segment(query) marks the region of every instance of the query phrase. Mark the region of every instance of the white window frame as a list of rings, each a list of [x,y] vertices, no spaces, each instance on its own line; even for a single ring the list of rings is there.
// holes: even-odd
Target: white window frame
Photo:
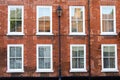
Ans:
[[[101,35],[117,35],[116,30],[116,7],[114,6],[100,6],[100,18],[101,30]],[[102,29],[103,31],[102,27],[103,29],[102,24],[102,8],[104,7],[113,7],[114,11],[114,27],[113,25],[114,29],[114,32],[103,32]]]
[[[36,32],[37,30],[36,35],[53,35],[52,32],[52,6],[37,6],[36,10],[37,8],[36,17],[36,21],[37,19],[36,23],[37,27],[36,30]],[[39,32],[39,27],[38,22],[39,24],[38,18],[39,14],[38,16],[39,10],[39,8],[49,8],[50,10],[50,32]]]
[[[87,72],[86,67],[86,45],[84,44],[71,44],[70,47],[70,72]],[[74,68],[73,70],[72,65],[72,47],[75,47],[73,46],[77,47],[81,46],[84,47],[84,68],[81,68],[77,69],[79,68]]]
[[[23,56],[24,52],[24,45],[22,44],[8,44],[7,47],[7,72],[10,73],[19,73],[24,72],[24,54]],[[10,47],[21,47],[22,51],[21,50],[22,54],[22,68],[20,69],[10,69],[10,65],[9,61],[10,63],[9,57],[10,53],[9,50],[10,52]]]
[[[7,35],[24,35],[24,6],[18,5],[20,6],[11,5],[9,6],[8,7],[8,31]],[[21,30],[22,28],[21,32],[10,32],[10,10],[12,9],[9,9],[14,7],[17,8],[21,8],[22,10],[22,27]]]
[[[102,44],[101,47],[102,51],[101,49],[101,55],[102,53],[101,57],[103,58],[101,58],[102,62],[102,68],[101,72],[118,72],[118,68],[117,57],[117,45],[115,44]],[[104,68],[104,64],[103,57],[104,59],[103,54],[103,47],[105,46],[114,46],[115,48],[115,68]]]
[[[69,9],[69,19],[70,31],[70,35],[86,35],[85,32],[85,7],[83,6],[70,6]],[[82,8],[83,10],[83,32],[72,32],[72,25],[71,20],[72,22],[71,15],[71,11],[72,9],[70,8]]]
[[[36,68],[36,72],[53,72],[53,48],[52,44],[38,44],[36,45],[37,49],[36,48],[37,55],[36,53],[37,58],[36,59],[37,63]],[[38,50],[40,46],[41,48],[43,46],[50,46],[51,52],[50,52],[51,64],[50,62],[51,66],[50,67],[52,68],[49,69],[39,69],[38,65],[39,66],[38,54],[39,54]]]

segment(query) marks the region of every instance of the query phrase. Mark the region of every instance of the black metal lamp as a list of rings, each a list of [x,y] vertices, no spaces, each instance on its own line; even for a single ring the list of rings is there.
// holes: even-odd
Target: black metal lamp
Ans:
[[[59,5],[57,9],[57,13],[58,17],[61,17],[62,13],[62,9],[60,5]]]
[[[59,53],[58,51],[59,59],[59,80],[61,80],[61,35],[60,37],[61,33],[60,35],[61,27],[60,29],[61,24],[60,20],[62,13],[62,9],[60,5],[57,7],[56,13],[57,11],[58,19],[58,41]]]

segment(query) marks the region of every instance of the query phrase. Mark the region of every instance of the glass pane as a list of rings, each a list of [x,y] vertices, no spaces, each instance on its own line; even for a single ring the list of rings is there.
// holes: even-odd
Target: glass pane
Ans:
[[[113,58],[115,57],[115,53],[114,52],[110,52],[110,57],[114,57]]]
[[[78,51],[78,57],[84,57],[84,51]]]
[[[83,9],[81,8],[71,8],[71,18],[73,19],[77,18],[75,19],[81,19],[82,21],[83,17]]]
[[[83,12],[82,8],[75,8],[74,14],[75,18],[79,19],[83,19]]]
[[[22,30],[22,21],[16,21],[15,25],[16,29],[16,32],[21,32]]]
[[[22,22],[20,21],[10,21],[10,32],[21,32],[22,30]]]
[[[43,20],[39,20],[39,32],[44,32],[45,28],[45,22]]]
[[[103,48],[103,52],[108,52],[109,51],[109,47],[108,46],[104,46]]]
[[[45,23],[45,32],[50,32],[50,20],[46,20]]]
[[[72,58],[72,68],[77,68],[77,58]]]
[[[51,13],[50,12],[50,8],[39,8],[38,14],[39,18],[49,17]]]
[[[72,47],[72,57],[77,57],[77,47]]]
[[[21,69],[22,67],[22,59],[21,58],[17,58],[16,61],[16,69]]]
[[[16,8],[16,19],[22,19],[22,9],[20,8]]]
[[[50,58],[44,58],[44,62],[45,68],[49,69],[51,64],[50,63],[51,59],[50,61]]]
[[[39,19],[45,19],[43,18],[44,16],[44,8],[39,8],[38,13]]]
[[[15,69],[16,64],[15,66],[15,60],[16,59],[12,58],[10,60],[10,69]]]
[[[115,47],[114,46],[110,46],[110,52],[115,52]]]
[[[110,68],[115,68],[115,58],[110,58]]]
[[[84,47],[78,47],[78,57],[84,57]]]
[[[15,21],[10,21],[10,32],[15,32]]]
[[[77,32],[77,25],[76,21],[72,21],[72,32]]]
[[[102,10],[102,15],[103,19],[113,19],[114,13],[114,8],[109,6],[110,7],[103,7]]]
[[[104,63],[103,61],[104,67],[105,68],[109,68],[110,63],[109,58],[104,58]]]
[[[10,57],[15,57],[15,47],[10,47]]]
[[[71,18],[74,19],[75,19],[75,10],[72,6],[71,10],[70,14],[71,12]]]
[[[77,68],[84,68],[84,58],[78,58],[77,61],[78,59],[78,63],[76,64],[78,64]]]
[[[39,19],[39,32],[50,32],[50,13],[51,15],[50,10],[49,8],[39,8],[38,14],[39,16],[38,15]]]
[[[44,57],[44,47],[39,47],[39,57]]]
[[[10,8],[10,19],[15,19],[15,13],[16,9],[14,8]]]
[[[78,32],[83,32],[83,21],[78,21]]]
[[[104,52],[103,55],[104,59],[106,57],[109,57],[109,53],[108,52]]]
[[[104,20],[102,21],[102,25],[103,29],[102,27],[103,31],[104,32],[114,32],[114,21],[112,20]]]
[[[21,50],[22,50],[21,47],[16,47],[16,57],[22,57],[22,56],[21,53],[22,55]]]
[[[44,48],[45,53],[44,51],[44,57],[50,57],[50,53],[51,51],[49,46],[47,46],[45,47]]]
[[[39,58],[39,66],[37,66],[41,69],[44,69],[44,58]]]

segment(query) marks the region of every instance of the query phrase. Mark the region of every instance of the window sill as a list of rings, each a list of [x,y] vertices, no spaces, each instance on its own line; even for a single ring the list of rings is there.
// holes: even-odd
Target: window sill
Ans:
[[[75,36],[86,36],[86,34],[84,33],[71,33],[68,35]]]
[[[6,35],[11,36],[23,36],[25,34],[23,33],[9,33]]]
[[[24,73],[24,70],[8,70],[7,73]]]
[[[119,72],[119,70],[113,69],[111,70],[101,70],[101,72]]]
[[[83,70],[85,69],[81,70],[83,69],[79,70],[80,69],[76,70],[78,69],[74,70],[70,70],[70,72],[87,72],[87,70]]]
[[[113,36],[118,34],[116,33],[102,33],[99,35],[108,36]]]
[[[46,69],[42,70],[43,69],[39,70],[36,70],[36,72],[40,72],[44,73],[51,72],[55,72],[52,70],[46,70],[48,69],[44,70]]]
[[[44,35],[42,36],[47,35],[45,36],[50,35],[54,35],[51,33],[36,33],[37,36],[41,36]]]

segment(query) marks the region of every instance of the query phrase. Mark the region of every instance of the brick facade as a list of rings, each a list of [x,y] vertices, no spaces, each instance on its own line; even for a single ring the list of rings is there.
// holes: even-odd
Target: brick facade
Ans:
[[[63,12],[61,19],[61,62],[61,68],[62,76],[89,76],[88,70],[89,72],[88,57],[89,59],[88,53],[89,55],[88,48],[89,48],[88,43],[88,0],[0,0],[0,71],[0,77],[8,77],[12,76],[13,77],[17,76],[30,77],[28,76],[35,77],[57,77],[58,75],[58,57],[59,59],[58,52],[58,18],[56,12],[58,5],[61,5]],[[119,18],[120,12],[120,8],[119,10],[120,5],[120,1],[118,0],[90,0],[90,33],[91,57],[90,55],[91,61],[91,75],[94,76],[119,76],[120,72],[110,73],[101,72],[101,64],[102,66],[101,57],[101,44],[117,44],[118,64],[118,70],[120,70],[120,55],[119,57],[120,51],[120,40],[118,36],[117,35],[113,36],[101,36],[100,33],[100,5],[112,5],[116,6],[116,27],[117,33],[120,32],[120,26],[119,28],[120,22],[120,16]],[[20,36],[7,36],[8,18],[8,5],[23,5],[24,7],[24,34],[26,35]],[[24,44],[24,73],[8,73],[6,72],[7,68],[7,44]],[[52,36],[36,36],[36,6],[39,5],[52,6],[52,30],[54,35]],[[36,44],[53,44],[53,68],[54,72],[48,73],[37,73],[36,70]],[[85,6],[85,31],[86,35],[84,36],[70,36],[69,33],[69,6]],[[70,44],[86,44],[86,64],[87,72],[81,73],[83,72],[78,72],[74,73],[70,72]]]

